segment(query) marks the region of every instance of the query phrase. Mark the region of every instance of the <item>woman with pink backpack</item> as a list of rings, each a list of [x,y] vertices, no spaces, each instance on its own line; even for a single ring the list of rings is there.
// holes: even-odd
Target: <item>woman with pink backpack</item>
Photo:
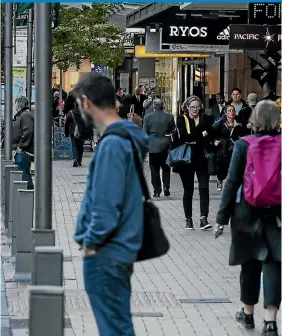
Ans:
[[[236,320],[248,329],[254,329],[254,307],[259,300],[261,273],[263,273],[264,304],[265,314],[262,336],[278,336],[276,317],[281,304],[281,141],[280,128],[281,112],[279,108],[273,101],[265,100],[258,103],[251,116],[250,121],[256,134],[242,138],[236,142],[233,154],[216,221],[215,238],[219,237],[223,232],[224,226],[228,224],[230,219],[232,239],[229,260],[230,265],[241,265],[240,285],[241,293],[241,300],[244,305],[236,314]]]

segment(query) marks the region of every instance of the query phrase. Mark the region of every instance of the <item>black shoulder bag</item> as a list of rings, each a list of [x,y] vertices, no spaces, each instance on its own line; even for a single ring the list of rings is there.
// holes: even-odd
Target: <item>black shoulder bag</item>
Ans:
[[[131,136],[128,131],[124,128],[125,129],[119,129],[106,131],[103,136],[101,140],[105,137],[109,135],[116,135],[128,139],[131,143],[132,146],[135,164],[136,169],[141,186],[144,198],[143,202],[144,210],[143,238],[141,249],[139,251],[137,257],[137,261],[141,261],[150,259],[160,257],[168,252],[169,248],[169,243],[161,224],[161,220],[159,211],[152,201],[150,195],[139,156],[138,150]]]

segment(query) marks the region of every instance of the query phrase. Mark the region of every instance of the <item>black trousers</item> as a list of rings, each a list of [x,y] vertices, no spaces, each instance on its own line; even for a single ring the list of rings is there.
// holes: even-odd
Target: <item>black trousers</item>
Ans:
[[[150,153],[149,156],[149,162],[151,174],[151,182],[154,189],[154,192],[160,194],[162,190],[162,186],[160,174],[160,170],[162,169],[162,180],[164,189],[169,189],[170,187],[170,175],[171,171],[169,166],[166,163],[168,153],[166,150],[165,152],[155,153]]]
[[[260,288],[261,276],[261,272],[263,272],[263,282],[264,304],[264,308],[271,306],[277,307],[279,309],[281,301],[281,263],[274,260],[270,254],[266,261],[262,262],[258,260],[253,260],[245,264],[241,265],[240,283],[241,293],[241,301],[245,304],[249,305],[253,305],[257,304],[259,300]]]
[[[226,155],[220,154],[219,156],[218,154],[217,167],[218,171],[217,172],[217,179],[222,182],[225,180],[228,174],[228,172],[231,160],[232,154],[233,153]]]
[[[84,141],[76,138],[74,137],[71,138],[72,143],[72,147],[73,157],[74,162],[80,163],[81,165],[84,149]]]
[[[201,164],[192,164],[186,167],[181,169],[179,173],[182,183],[184,189],[183,204],[185,216],[187,218],[192,218],[192,205],[194,189],[194,180],[195,172],[198,180],[199,191],[200,197],[200,215],[203,216],[208,217],[209,211],[209,176],[207,168],[207,163],[201,160]]]

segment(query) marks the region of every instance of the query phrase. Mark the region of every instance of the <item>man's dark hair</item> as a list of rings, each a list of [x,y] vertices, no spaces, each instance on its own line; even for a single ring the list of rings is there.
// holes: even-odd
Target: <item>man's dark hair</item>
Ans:
[[[112,108],[116,108],[116,94],[115,89],[111,80],[111,79],[105,76],[91,72],[92,73],[88,73],[78,82],[73,90],[73,93],[76,98],[80,98],[84,95],[96,106],[101,109]]]
[[[241,89],[235,87],[235,88],[232,89],[232,94],[234,91],[238,91],[241,95]]]
[[[123,90],[124,89],[120,87],[116,90],[119,91]]]
[[[216,93],[216,96],[219,96],[220,98],[224,98],[224,95],[221,93]]]
[[[144,87],[146,86],[142,84],[140,85],[139,86],[140,90],[143,86]]]

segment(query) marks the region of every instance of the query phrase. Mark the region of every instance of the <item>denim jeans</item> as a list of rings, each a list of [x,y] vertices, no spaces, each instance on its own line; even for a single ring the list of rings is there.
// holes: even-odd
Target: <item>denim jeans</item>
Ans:
[[[27,153],[23,152],[19,152],[21,153],[17,153],[15,157],[15,163],[18,167],[19,171],[22,171],[22,179],[23,181],[27,181],[27,189],[31,190],[34,189],[31,172],[31,164],[30,157]]]
[[[84,257],[84,261],[83,268],[85,287],[95,317],[100,336],[135,336],[132,322],[132,318],[130,308],[131,286],[130,281],[133,269],[132,264],[128,264],[114,260],[98,254]]]

